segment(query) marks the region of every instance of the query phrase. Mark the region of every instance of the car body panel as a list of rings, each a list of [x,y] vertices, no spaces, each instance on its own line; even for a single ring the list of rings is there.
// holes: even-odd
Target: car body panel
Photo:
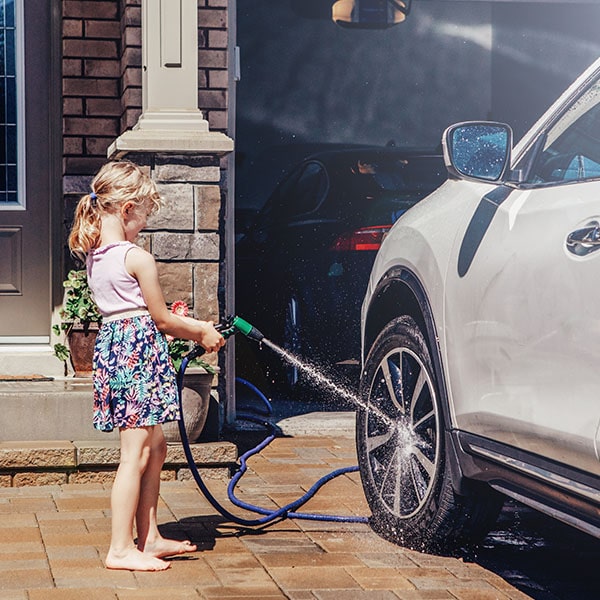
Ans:
[[[444,327],[448,356],[447,365],[449,386],[453,392],[457,427],[496,440],[551,458],[565,464],[600,473],[595,446],[595,437],[600,414],[597,391],[600,387],[600,252],[582,258],[566,251],[565,240],[570,232],[599,217],[598,183],[588,182],[539,190],[514,190],[496,209],[485,231],[477,232],[483,237],[467,272],[461,277],[455,264],[450,264],[445,289],[446,306]],[[458,240],[452,255],[457,263],[464,239]]]
[[[600,386],[600,142],[598,131],[600,108],[600,59],[563,94],[512,150],[512,170],[496,184],[450,170],[453,177],[396,222],[376,257],[362,307],[362,365],[378,333],[389,321],[407,314],[426,332],[446,416],[446,424],[459,470],[455,488],[462,491],[465,478],[485,481],[495,488],[597,536],[600,532],[600,403],[597,397]],[[409,293],[396,291],[409,279],[413,281]],[[401,284],[395,288],[389,283],[393,277]]]

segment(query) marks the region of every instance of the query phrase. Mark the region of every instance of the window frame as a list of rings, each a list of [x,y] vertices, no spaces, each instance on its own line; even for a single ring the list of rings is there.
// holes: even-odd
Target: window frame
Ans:
[[[25,24],[23,0],[14,0],[15,56],[15,73],[16,83],[15,87],[16,95],[15,103],[16,117],[16,140],[17,146],[16,159],[17,179],[16,201],[0,201],[0,211],[23,211],[27,209],[26,192],[26,125],[25,92]]]
[[[596,70],[582,85],[575,90],[549,119],[543,125],[528,145],[519,155],[514,162],[512,172],[520,175],[516,181],[508,180],[512,184],[523,189],[535,189],[580,184],[600,180],[600,174],[582,179],[568,179],[533,182],[528,180],[544,153],[551,144],[546,144],[549,135],[560,123],[573,108],[593,87],[597,85],[600,99],[600,70]],[[552,143],[557,139],[584,115],[588,111],[584,112],[555,138]],[[600,100],[593,105],[600,111]]]

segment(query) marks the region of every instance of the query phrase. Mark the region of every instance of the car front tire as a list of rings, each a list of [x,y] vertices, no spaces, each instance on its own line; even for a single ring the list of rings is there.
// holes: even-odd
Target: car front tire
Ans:
[[[361,406],[357,413],[357,447],[361,477],[366,498],[372,511],[371,527],[384,538],[416,550],[444,554],[485,535],[495,520],[502,505],[502,497],[489,488],[478,489],[477,495],[461,496],[456,494],[452,485],[449,455],[446,451],[444,421],[434,372],[429,351],[422,333],[411,317],[400,317],[390,322],[378,336],[367,358],[360,385]]]

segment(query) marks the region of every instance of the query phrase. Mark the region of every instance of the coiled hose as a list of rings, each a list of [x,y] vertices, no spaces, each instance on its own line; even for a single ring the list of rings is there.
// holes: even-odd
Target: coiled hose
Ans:
[[[235,380],[250,389],[264,403],[264,408],[256,414],[241,413],[236,416],[240,419],[256,423],[268,429],[269,433],[260,444],[243,454],[240,458],[240,467],[229,482],[228,489],[228,498],[234,505],[263,516],[255,519],[248,519],[242,518],[232,513],[219,503],[205,484],[196,466],[192,453],[184,422],[182,401],[183,379],[190,357],[184,357],[177,375],[177,381],[181,419],[178,423],[181,441],[190,470],[197,485],[203,494],[216,511],[231,522],[244,526],[259,526],[288,518],[322,521],[361,523],[368,523],[368,518],[362,517],[314,514],[298,512],[298,509],[311,499],[324,484],[341,475],[358,471],[358,466],[341,468],[333,471],[320,479],[303,495],[296,500],[278,509],[273,510],[253,505],[239,500],[235,494],[235,489],[247,469],[247,460],[261,451],[276,438],[276,428],[267,418],[272,412],[271,404],[264,394],[255,386],[246,380],[239,378]]]

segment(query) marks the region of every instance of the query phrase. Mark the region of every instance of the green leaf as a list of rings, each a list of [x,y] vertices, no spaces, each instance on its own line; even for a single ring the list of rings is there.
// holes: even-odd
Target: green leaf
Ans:
[[[54,353],[56,357],[60,360],[64,362],[69,358],[70,354],[69,350],[64,344],[58,343],[54,345]]]

